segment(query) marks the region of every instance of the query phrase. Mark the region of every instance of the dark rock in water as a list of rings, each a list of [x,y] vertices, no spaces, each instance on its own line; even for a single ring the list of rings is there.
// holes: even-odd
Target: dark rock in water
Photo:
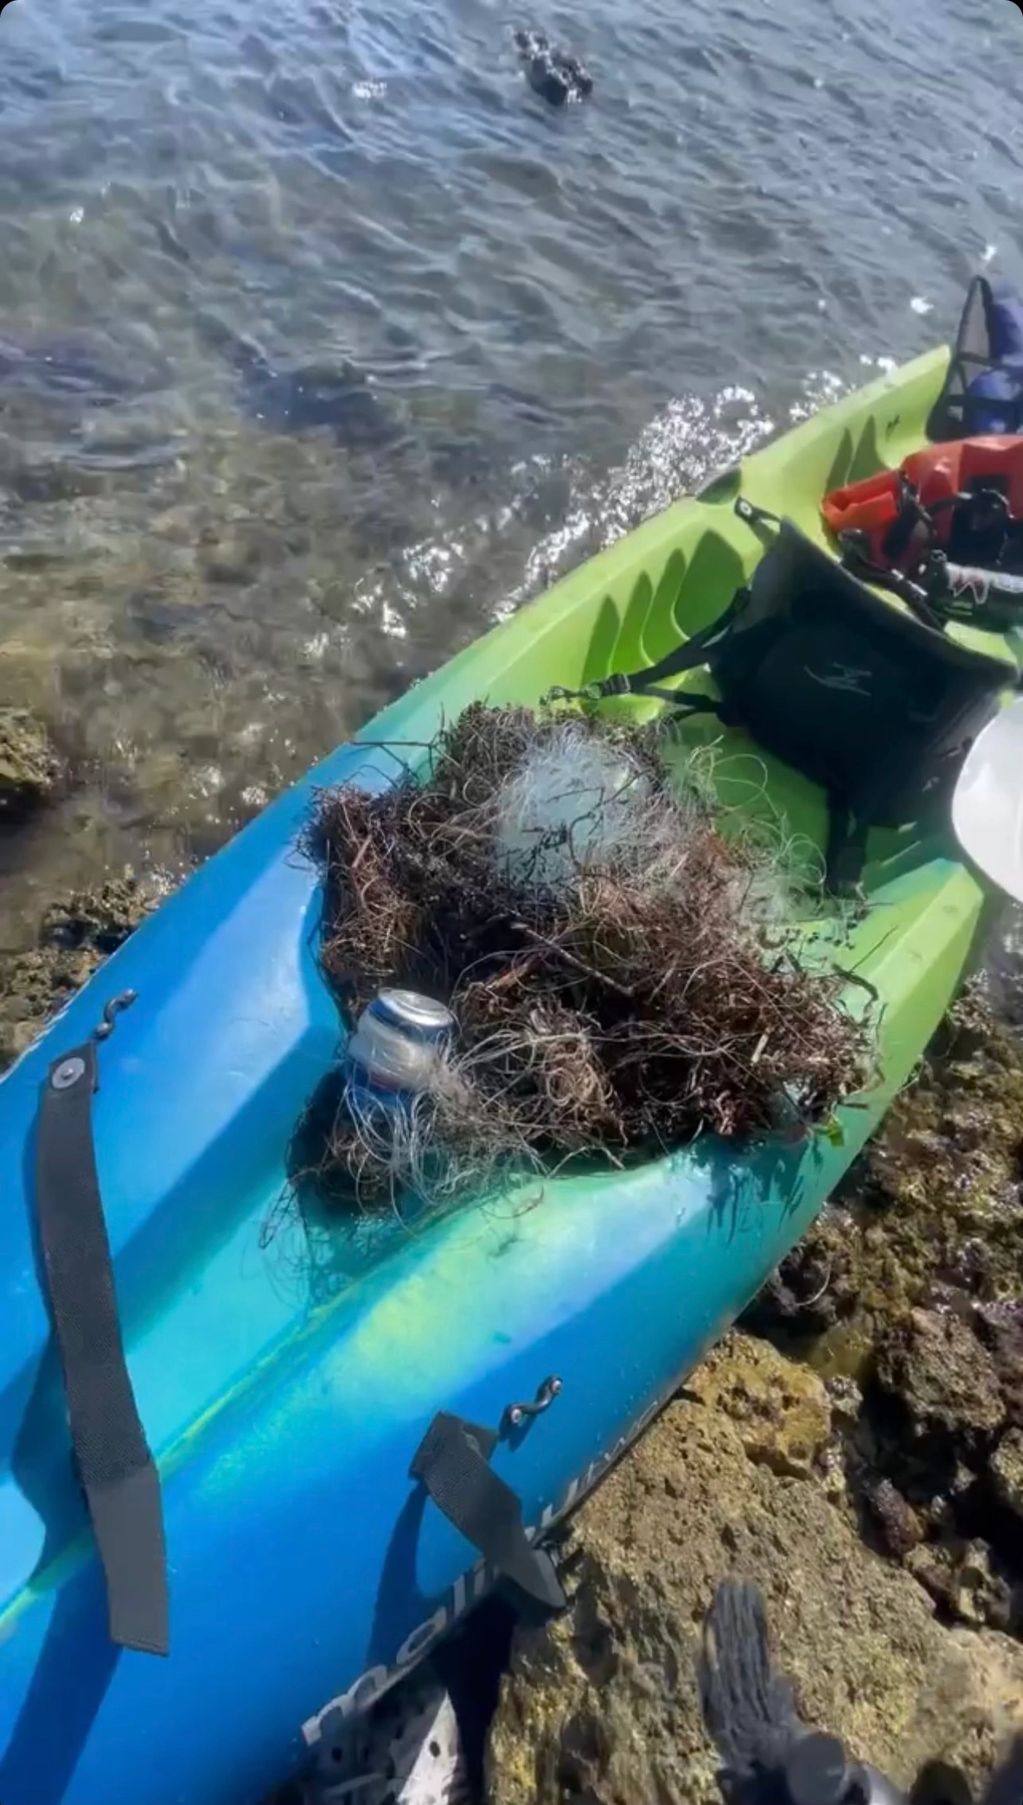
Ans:
[[[377,397],[367,379],[349,363],[338,367],[313,365],[281,370],[265,363],[250,367],[243,373],[247,409],[258,421],[279,432],[298,432],[311,429],[328,429],[339,444],[357,448],[374,448],[391,442],[399,435],[395,422]]]
[[[50,799],[61,768],[45,729],[31,714],[24,710],[2,708],[0,712],[0,821],[17,822],[24,820]]]
[[[513,40],[526,67],[527,78],[534,90],[552,105],[561,106],[570,101],[577,102],[589,97],[593,89],[593,79],[583,64],[571,53],[552,47],[543,33],[526,30],[516,30]]]
[[[329,430],[339,445],[370,449],[387,445],[399,437],[399,428],[365,374],[344,358],[337,364],[279,365],[268,357],[256,343],[236,333],[216,316],[203,315],[199,323],[204,338],[232,364],[241,378],[245,412],[268,428],[283,433],[297,433],[306,430]]]
[[[557,414],[544,399],[535,393],[498,381],[489,383],[487,392],[490,398],[510,410],[527,425],[542,427],[549,426],[557,421]]]
[[[40,931],[40,944],[46,948],[78,950],[83,948],[97,955],[97,962],[120,947],[154,905],[155,893],[130,874],[120,878],[106,880],[94,889],[74,892],[49,907],[44,915]]]
[[[289,365],[276,363],[254,340],[239,334],[216,314],[203,311],[196,321],[202,338],[233,367],[241,379],[244,411],[270,430],[295,434],[306,430],[329,430],[338,444],[355,449],[374,449],[393,443],[400,435],[400,426],[376,393],[371,378],[344,357],[336,363]]]
[[[842,1313],[849,1313],[853,1304],[840,1295],[838,1264],[828,1243],[828,1229],[819,1223],[782,1262],[744,1313],[741,1322],[750,1332],[767,1337],[815,1336],[834,1326]]]

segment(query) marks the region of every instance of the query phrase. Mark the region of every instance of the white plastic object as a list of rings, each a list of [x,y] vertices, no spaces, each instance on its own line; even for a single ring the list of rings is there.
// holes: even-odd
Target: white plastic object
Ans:
[[[954,793],[952,809],[953,827],[961,847],[978,869],[1014,900],[1023,902],[1023,699],[1002,710],[980,733],[966,759]]]
[[[472,1794],[462,1737],[453,1702],[429,1663],[415,1671],[360,1719],[324,1726],[318,1769],[306,1796],[306,1805],[470,1805]]]
[[[528,753],[517,771],[502,785],[497,797],[496,840],[499,859],[513,880],[559,889],[586,871],[601,871],[640,859],[650,822],[644,809],[652,794],[648,775],[626,750],[605,744],[572,724]]]

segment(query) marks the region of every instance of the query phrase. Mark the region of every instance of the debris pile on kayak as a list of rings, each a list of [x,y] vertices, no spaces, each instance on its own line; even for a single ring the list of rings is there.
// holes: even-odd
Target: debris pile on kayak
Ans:
[[[610,1161],[688,1143],[701,1134],[747,1139],[820,1123],[865,1080],[869,1067],[869,1029],[840,1006],[841,978],[803,968],[795,937],[779,918],[795,912],[778,855],[751,833],[726,838],[715,818],[705,755],[690,755],[682,786],[663,761],[663,731],[590,717],[473,705],[381,794],[346,785],[320,793],[306,843],[325,876],[321,967],[352,1018],[382,986],[408,986],[451,1007],[457,1034],[412,1106],[375,1123],[341,1099],[325,1135],[322,1177],[370,1203],[409,1188],[438,1202],[463,1189],[582,1155]]]

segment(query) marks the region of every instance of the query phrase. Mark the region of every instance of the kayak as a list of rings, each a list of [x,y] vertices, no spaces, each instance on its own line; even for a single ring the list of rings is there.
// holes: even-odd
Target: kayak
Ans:
[[[736,496],[785,514],[822,547],[821,497],[918,449],[949,363],[937,350],[825,410],[585,564],[412,689],[256,819],[135,932],[0,1083],[0,1296],[0,1801],[18,1805],[242,1805],[311,1756],[328,1760],[336,1731],[420,1661],[496,1581],[494,1569],[411,1470],[438,1417],[491,1431],[483,1451],[531,1534],[571,1511],[650,1421],[813,1220],[914,1068],[963,975],[983,916],[986,892],[947,832],[871,835],[857,908],[833,957],[878,1003],[878,1078],[823,1134],[751,1148],[701,1142],[624,1170],[552,1178],[524,1211],[465,1204],[410,1233],[396,1221],[354,1217],[311,1242],[293,1220],[278,1233],[295,1127],[347,1032],[318,967],[319,878],[297,849],[318,788],[343,782],[386,783],[380,741],[426,741],[474,700],[533,704],[555,684],[571,690],[656,661],[723,611],[763,554],[763,539],[735,511]],[[61,1245],[92,1205],[92,1159],[116,1286],[116,1318],[140,1428],[127,1478],[103,1445],[72,1462],[64,1384],[47,1308],[67,1363],[56,1298],[75,1300],[78,1275],[60,1271]],[[810,843],[824,845],[826,798],[807,778],[718,724],[733,753],[714,767],[722,804],[741,811],[754,788]],[[132,1623],[132,1589],[153,1586],[130,1527],[157,1507],[165,1541],[169,1636]],[[120,1358],[111,1344],[80,1376],[86,1416]],[[92,1275],[81,1276],[80,1310],[113,1309]],[[84,1117],[61,1098],[82,1093],[82,1074],[96,1077]],[[645,719],[665,704],[630,697],[616,704]],[[160,1619],[160,1600],[148,1595],[137,1615]],[[750,786],[749,755],[766,781]]]

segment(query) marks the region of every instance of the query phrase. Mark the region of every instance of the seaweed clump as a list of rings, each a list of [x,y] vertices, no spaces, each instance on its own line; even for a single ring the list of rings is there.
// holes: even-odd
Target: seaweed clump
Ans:
[[[599,718],[473,705],[427,748],[419,771],[402,766],[398,780],[378,794],[348,784],[320,793],[305,845],[324,873],[321,967],[346,1011],[354,1013],[383,985],[406,985],[447,1001],[458,1020],[457,1045],[401,1132],[368,1136],[350,1110],[338,1109],[327,1138],[325,1173],[348,1175],[366,1198],[412,1181],[421,1191],[449,1192],[505,1168],[543,1168],[577,1155],[613,1162],[713,1135],[748,1141],[778,1132],[808,1132],[863,1082],[869,1067],[869,1029],[842,1008],[840,977],[803,968],[793,934],[780,923],[778,855],[753,838],[723,834],[695,756],[683,786],[668,777],[656,732]]]

